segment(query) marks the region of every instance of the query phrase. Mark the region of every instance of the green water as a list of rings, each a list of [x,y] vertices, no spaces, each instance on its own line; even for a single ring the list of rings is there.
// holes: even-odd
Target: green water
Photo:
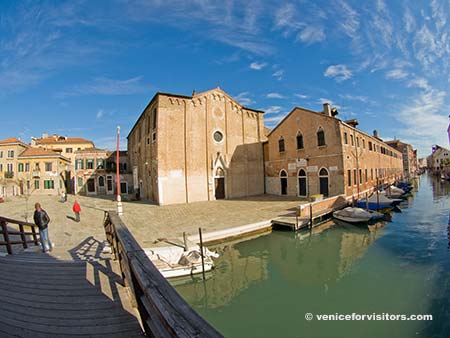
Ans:
[[[397,337],[450,337],[450,264],[449,237],[450,183],[423,176],[414,198],[402,206],[402,211],[393,214],[391,222],[383,223],[381,228],[370,230],[349,225],[325,225],[312,233],[306,232],[296,233],[275,231],[269,235],[219,248],[221,256],[217,261],[217,268],[205,283],[200,280],[181,283],[175,287],[198,312],[224,335],[231,338],[246,337]],[[322,314],[349,313],[370,314],[374,313],[407,314],[433,314],[433,321],[331,321],[305,320],[305,313]]]

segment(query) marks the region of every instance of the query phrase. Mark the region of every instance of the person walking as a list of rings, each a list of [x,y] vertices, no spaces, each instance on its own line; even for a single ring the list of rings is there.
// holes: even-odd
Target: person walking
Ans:
[[[75,214],[75,218],[76,222],[80,222],[80,216],[81,208],[78,202],[77,201],[76,199],[73,205],[73,211]]]
[[[48,225],[50,221],[50,219],[47,213],[43,208],[42,210],[40,203],[35,203],[34,221],[37,226],[38,226],[40,235],[40,240],[42,248],[43,253],[47,252],[46,243],[46,241],[48,245],[48,249],[50,252],[53,250],[53,246],[50,240],[48,233]]]

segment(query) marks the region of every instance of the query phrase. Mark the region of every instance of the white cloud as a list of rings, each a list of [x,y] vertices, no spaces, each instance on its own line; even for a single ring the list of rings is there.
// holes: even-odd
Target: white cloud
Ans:
[[[297,21],[298,16],[296,8],[292,3],[287,3],[282,6],[276,11],[275,16],[275,28],[282,30],[284,35],[286,36],[293,32],[298,31],[303,25]]]
[[[271,106],[265,109],[262,110],[266,112],[265,113],[266,115],[270,114],[279,113],[281,111],[282,107],[280,106]]]
[[[389,71],[386,74],[386,78],[389,79],[401,79],[405,78],[409,75],[406,71],[401,68],[397,68]]]
[[[245,106],[249,106],[255,103],[255,101],[250,98],[250,96],[249,92],[242,92],[233,98],[237,101],[242,105]]]
[[[264,68],[268,64],[264,63],[253,62],[250,64],[250,68],[254,70],[260,70]]]
[[[342,11],[342,15],[340,16],[339,20],[337,20],[340,27],[345,34],[352,38],[356,38],[360,25],[359,16],[358,12],[353,9],[349,4],[342,0],[338,4],[339,9]]]
[[[346,65],[339,64],[337,65],[332,65],[328,67],[324,73],[324,76],[334,78],[337,82],[341,82],[351,78],[353,74],[352,73],[347,67]]]
[[[408,87],[417,87],[426,90],[430,90],[431,88],[428,82],[425,78],[416,77],[416,78],[411,79],[408,83]]]
[[[446,92],[432,88],[423,91],[420,95],[415,96],[412,100],[400,108],[399,114],[393,114],[406,128],[399,131],[401,137],[410,140],[414,147],[417,147],[422,154],[428,153],[432,144],[444,144],[448,141],[446,129],[447,129],[448,121],[447,113],[445,102]]]
[[[344,94],[346,95],[339,95],[341,98],[353,101],[359,101],[365,103],[369,102],[369,98],[366,96],[353,95],[349,94]]]
[[[266,96],[267,98],[278,99],[284,99],[285,97],[279,93],[273,92],[272,93],[268,93]]]
[[[102,118],[104,114],[103,110],[100,109],[100,111],[99,109],[96,115],[96,118],[99,119],[101,119]]]
[[[323,28],[319,26],[308,26],[304,28],[303,28],[299,34],[297,35],[297,39],[307,44],[310,44],[323,41],[326,37],[326,35]]]
[[[295,94],[293,95],[301,99],[305,99],[309,97],[308,96],[303,94]]]
[[[410,33],[414,30],[416,25],[414,16],[413,15],[411,11],[407,6],[405,9],[404,16],[404,18],[403,18],[405,26],[405,30],[409,33]]]
[[[124,80],[110,79],[111,78],[101,77],[93,79],[91,83],[76,86],[68,90],[58,94],[58,97],[63,97],[85,95],[130,95],[134,94],[143,93],[149,90],[150,86],[141,83],[142,76],[136,77]]]
[[[279,80],[279,81],[283,79],[284,71],[285,70],[281,70],[281,69],[276,71],[271,75],[274,77],[278,80]]]

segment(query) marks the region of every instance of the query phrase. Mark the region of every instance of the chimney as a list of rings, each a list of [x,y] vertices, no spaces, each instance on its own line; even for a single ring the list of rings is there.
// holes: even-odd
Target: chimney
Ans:
[[[378,139],[379,138],[378,133],[377,129],[376,131],[375,129],[373,132],[373,137],[377,138]]]
[[[345,121],[345,123],[353,127],[354,128],[356,128],[357,125],[359,125],[359,121],[356,119],[353,119]]]
[[[323,114],[327,116],[332,116],[330,104],[328,103],[323,103]]]
[[[192,94],[192,96],[195,96],[196,94],[196,90],[194,87]]]
[[[48,132],[47,134],[46,132],[42,134],[42,139],[47,138],[48,138]]]

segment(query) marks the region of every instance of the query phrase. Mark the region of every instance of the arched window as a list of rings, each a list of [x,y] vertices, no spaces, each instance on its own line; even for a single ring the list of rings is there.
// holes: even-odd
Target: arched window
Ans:
[[[329,195],[329,175],[327,169],[323,168],[321,168],[319,172],[319,188],[320,194],[324,195],[326,197],[330,196]]]
[[[278,140],[279,151],[280,153],[285,151],[285,142],[283,137],[280,137],[279,142]]]
[[[317,138],[318,146],[324,146],[326,145],[325,140],[325,134],[322,128],[319,128],[318,132],[317,133]]]
[[[217,167],[216,174],[215,176],[218,177],[223,177],[224,175],[224,171],[223,169],[219,167],[218,169]]]
[[[287,195],[287,173],[283,168],[280,172],[280,179],[281,191],[281,195]]]
[[[305,170],[301,169],[300,169],[298,173],[298,195],[304,197],[308,196],[307,195],[307,178]]]
[[[304,147],[303,140],[303,136],[301,132],[298,132],[296,138],[297,150],[305,148]]]

